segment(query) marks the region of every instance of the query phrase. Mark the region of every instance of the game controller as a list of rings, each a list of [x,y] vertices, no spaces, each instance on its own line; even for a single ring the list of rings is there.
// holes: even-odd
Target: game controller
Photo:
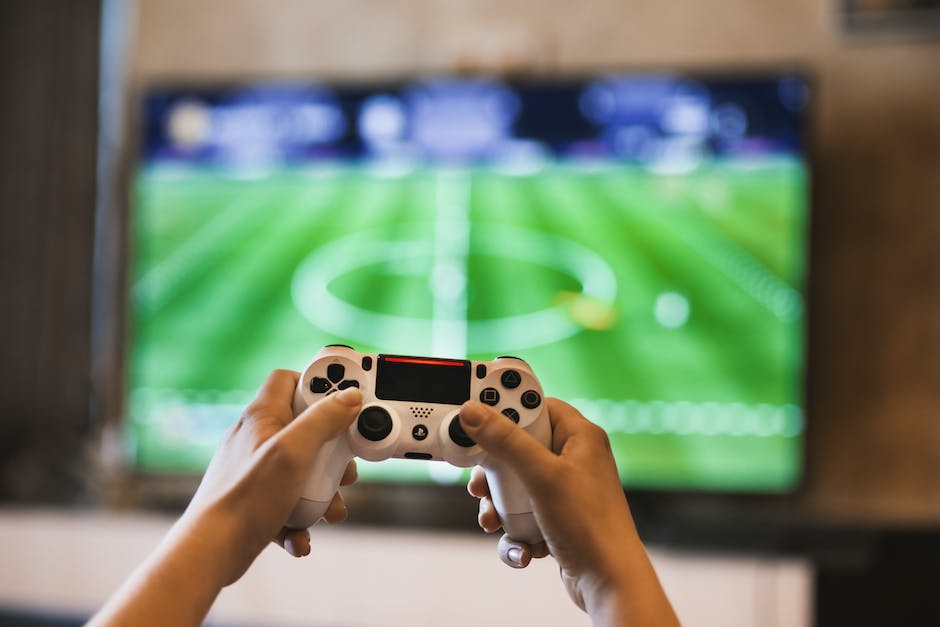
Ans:
[[[445,461],[460,468],[481,465],[484,469],[495,508],[509,537],[533,544],[543,540],[535,518],[530,498],[521,481],[506,465],[492,458],[464,432],[459,421],[459,408],[465,402],[473,398],[493,407],[528,432],[544,446],[550,447],[552,431],[540,384],[525,361],[512,357],[500,357],[490,362],[378,354],[365,354],[343,345],[331,345],[322,349],[303,372],[293,398],[293,411],[295,416],[325,396],[350,387],[359,387],[363,397],[361,411],[348,430],[321,448],[301,495],[286,524],[290,528],[308,528],[323,516],[337,490],[348,462],[355,457],[375,461],[397,458]]]

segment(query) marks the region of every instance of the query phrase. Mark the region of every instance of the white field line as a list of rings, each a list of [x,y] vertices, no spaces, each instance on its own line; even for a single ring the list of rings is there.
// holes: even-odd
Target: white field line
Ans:
[[[468,262],[470,242],[470,220],[471,176],[464,170],[444,170],[437,175],[436,190],[437,218],[436,216],[434,249],[430,277],[430,287],[432,294],[431,348],[432,356],[445,357],[465,357],[467,352],[468,321],[467,302]]]
[[[170,283],[168,279],[186,272],[191,268],[194,260],[205,254],[208,250],[218,247],[220,238],[224,239],[237,220],[233,220],[233,216],[245,209],[262,201],[262,195],[248,193],[230,203],[196,231],[182,244],[135,282],[132,289],[135,300],[145,297],[152,302],[159,302],[162,298],[154,293]]]

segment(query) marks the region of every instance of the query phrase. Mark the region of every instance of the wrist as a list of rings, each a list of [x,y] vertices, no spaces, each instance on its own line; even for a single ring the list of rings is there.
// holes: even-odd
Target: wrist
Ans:
[[[237,522],[231,514],[225,511],[223,506],[216,504],[197,511],[188,511],[176,522],[168,535],[172,559],[178,559],[191,570],[198,570],[198,574],[207,588],[217,594],[223,588],[237,579],[238,562],[237,555],[243,544],[238,542]],[[191,568],[194,564],[199,566],[195,569]]]
[[[659,625],[675,625],[679,624],[646,551],[638,536],[634,534],[625,542],[621,543],[601,563],[607,562],[592,578],[588,579],[582,592],[585,609],[596,627]]]

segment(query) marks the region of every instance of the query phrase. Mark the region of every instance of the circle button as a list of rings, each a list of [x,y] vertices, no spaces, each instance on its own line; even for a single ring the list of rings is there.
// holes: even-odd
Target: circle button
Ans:
[[[541,396],[535,390],[529,390],[524,392],[521,399],[522,405],[526,408],[531,409],[535,408],[539,406],[541,402]]]

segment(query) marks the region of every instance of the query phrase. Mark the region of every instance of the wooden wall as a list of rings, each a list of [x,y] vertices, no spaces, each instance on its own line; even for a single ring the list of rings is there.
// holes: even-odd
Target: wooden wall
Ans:
[[[940,41],[907,40],[899,36],[852,38],[841,31],[836,0],[777,2],[745,0],[595,0],[587,4],[557,0],[329,0],[313,3],[298,0],[139,0],[138,29],[130,73],[134,85],[162,79],[225,80],[259,77],[365,77],[462,69],[568,72],[598,69],[699,68],[709,69],[796,64],[809,72],[815,82],[814,163],[808,453],[806,487],[783,506],[833,521],[910,523],[940,520]]]
[[[0,498],[28,500],[58,500],[72,498],[82,490],[90,427],[90,312],[93,221],[95,205],[100,0],[5,0],[0,3],[0,290]]]

